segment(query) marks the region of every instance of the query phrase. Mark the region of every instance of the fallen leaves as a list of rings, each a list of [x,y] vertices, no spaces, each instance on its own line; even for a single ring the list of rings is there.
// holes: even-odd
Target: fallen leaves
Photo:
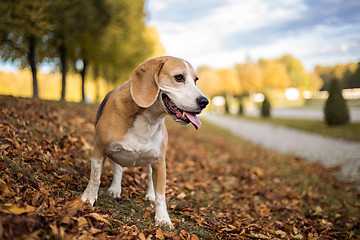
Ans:
[[[179,126],[168,120],[169,142],[167,153],[167,189],[166,194],[169,212],[176,230],[172,231],[154,226],[154,205],[143,200],[146,190],[146,168],[124,169],[122,200],[113,200],[100,191],[100,200],[95,207],[83,203],[79,197],[86,186],[90,170],[90,163],[96,107],[73,104],[61,104],[44,101],[38,101],[0,96],[0,239],[143,239],[178,239],[182,240],[211,239],[359,239],[360,228],[358,215],[360,211],[359,196],[351,193],[351,189],[328,174],[327,170],[315,164],[309,164],[300,159],[282,156],[245,143],[235,142],[204,124],[202,129],[195,134],[192,127]],[[108,187],[112,178],[111,169],[106,162],[102,179],[102,187]],[[317,180],[313,182],[307,179],[283,176],[306,174]],[[348,197],[334,197],[329,194],[331,188]],[[324,188],[319,188],[323,181],[331,183]],[[332,201],[324,201],[331,196]],[[288,171],[288,175],[281,173]]]
[[[98,221],[105,223],[109,225],[112,225],[104,218],[108,216],[106,215],[104,215],[102,216],[97,213],[90,213],[86,215],[85,216],[85,217],[89,217],[93,218]]]
[[[15,204],[9,203],[11,204],[4,204],[3,209],[0,210],[4,213],[6,213],[21,214],[35,211],[36,208],[32,206],[25,204],[22,206]]]

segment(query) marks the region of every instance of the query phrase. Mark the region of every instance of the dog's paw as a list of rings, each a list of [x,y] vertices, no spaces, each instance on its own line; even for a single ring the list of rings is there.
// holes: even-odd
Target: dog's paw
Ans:
[[[166,226],[170,228],[170,229],[174,229],[174,227],[168,215],[169,214],[164,214],[166,215],[157,216],[156,214],[155,219],[155,221],[156,225],[161,226]]]
[[[90,203],[92,205],[94,205],[95,201],[97,200],[98,196],[97,192],[89,191],[91,190],[86,189],[82,195],[81,198],[83,202],[86,202],[88,199]]]
[[[112,187],[111,186],[108,190],[108,193],[115,198],[121,198],[121,193],[122,191],[120,187],[120,189]]]
[[[145,199],[152,202],[155,202],[155,194],[152,190],[152,192],[148,192],[145,196]]]

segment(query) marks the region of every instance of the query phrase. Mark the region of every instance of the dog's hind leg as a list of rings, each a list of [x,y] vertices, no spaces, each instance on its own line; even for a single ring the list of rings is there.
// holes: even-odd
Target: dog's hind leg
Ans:
[[[100,184],[100,179],[103,165],[105,157],[96,158],[94,157],[95,155],[94,154],[91,160],[91,172],[89,181],[87,187],[81,197],[81,198],[84,202],[88,199],[91,205],[93,205],[97,199],[98,197],[98,191]]]
[[[152,175],[152,168],[150,164],[148,166],[147,176],[148,180],[148,184],[147,193],[145,196],[145,198],[149,201],[153,201],[154,203],[155,199],[155,195],[154,186]]]
[[[111,160],[113,167],[113,179],[111,185],[108,190],[109,193],[115,198],[120,198],[121,192],[122,191],[121,186],[122,179],[123,169],[120,165]]]

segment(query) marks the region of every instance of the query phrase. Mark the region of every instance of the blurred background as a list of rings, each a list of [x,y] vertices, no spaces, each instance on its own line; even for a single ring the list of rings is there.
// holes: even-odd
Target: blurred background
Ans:
[[[210,111],[218,113],[246,113],[251,115],[265,99],[269,100],[272,107],[322,106],[327,98],[331,80],[336,79],[339,83],[344,97],[350,106],[360,107],[360,1],[350,0],[345,2],[331,0],[307,1],[303,0],[289,1],[271,0],[227,1],[211,0],[204,1],[174,0],[165,1],[155,0],[142,1],[118,0],[51,0],[1,0],[0,8],[0,94],[56,100],[99,102],[109,90],[127,80],[132,70],[141,62],[151,57],[163,55],[171,55],[186,59],[197,69],[200,79],[198,85],[211,101]]]

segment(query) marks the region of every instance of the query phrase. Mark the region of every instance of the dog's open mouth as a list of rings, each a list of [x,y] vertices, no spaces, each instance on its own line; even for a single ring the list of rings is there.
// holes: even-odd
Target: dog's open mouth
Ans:
[[[164,105],[166,108],[169,114],[170,114],[176,117],[176,120],[182,121],[183,123],[187,124],[191,122],[194,126],[196,130],[200,128],[201,127],[201,123],[199,119],[196,114],[196,113],[191,112],[187,112],[178,108],[172,101],[164,92],[162,95],[162,98]]]

